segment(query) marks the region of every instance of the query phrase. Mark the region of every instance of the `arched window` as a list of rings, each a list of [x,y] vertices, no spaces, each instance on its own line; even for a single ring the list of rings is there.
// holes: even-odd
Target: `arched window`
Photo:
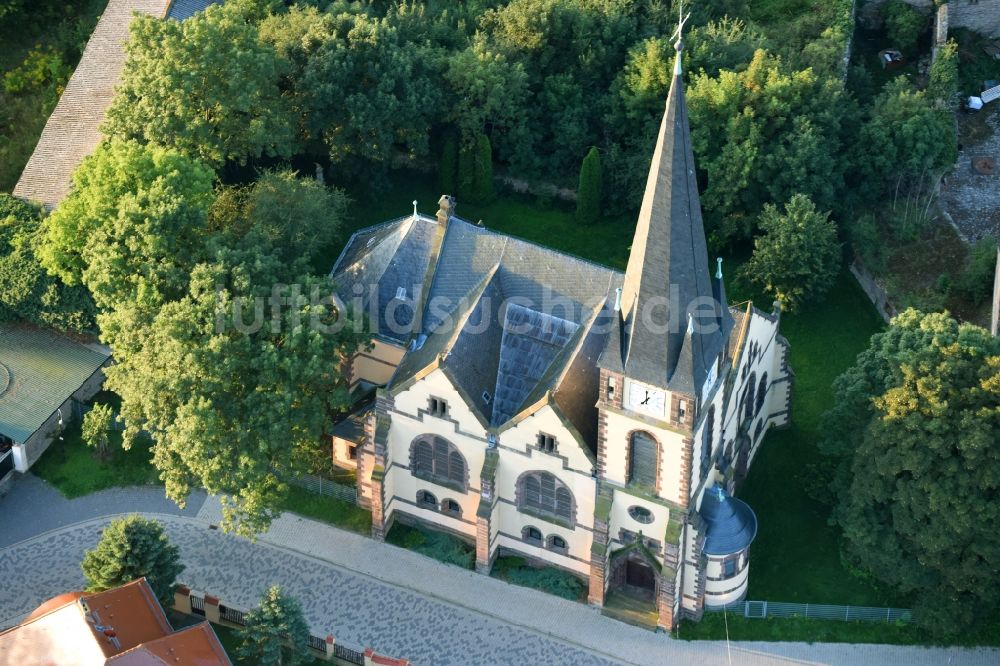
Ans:
[[[701,477],[706,475],[710,465],[712,452],[714,445],[714,435],[715,407],[713,404],[709,409],[705,422],[703,432],[703,437],[701,461]]]
[[[461,514],[461,506],[454,499],[444,499],[441,503],[441,508],[442,512],[455,517],[459,517]]]
[[[426,434],[420,436],[414,440],[411,446],[411,470],[413,475],[439,484],[459,489],[464,492],[467,488],[467,466],[464,458],[454,445],[444,438],[434,435]]]
[[[561,537],[557,535],[550,535],[547,540],[547,549],[564,554],[567,552],[568,548],[567,542]]]
[[[543,538],[541,531],[534,527],[528,526],[522,529],[522,536],[523,540],[530,544],[534,545],[541,546]]]
[[[656,488],[657,442],[650,434],[640,431],[632,434],[630,439],[629,452],[628,483],[652,489]]]
[[[756,401],[754,409],[754,415],[756,416],[760,411],[763,406],[766,397],[768,386],[768,376],[766,372],[764,372],[761,377],[759,385],[757,390]]]
[[[437,498],[431,493],[423,490],[417,491],[417,505],[423,508],[434,510],[437,510]]]
[[[550,473],[539,471],[523,473],[518,482],[517,495],[519,508],[570,522],[574,522],[575,505],[571,492],[560,480]]]

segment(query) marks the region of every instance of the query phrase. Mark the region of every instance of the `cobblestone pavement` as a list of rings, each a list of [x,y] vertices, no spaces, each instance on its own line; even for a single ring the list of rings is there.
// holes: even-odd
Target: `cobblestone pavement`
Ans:
[[[236,606],[252,607],[265,587],[276,582],[301,601],[314,635],[334,634],[339,642],[354,647],[370,646],[385,654],[410,657],[416,665],[567,664],[834,664],[861,665],[895,663],[919,666],[926,664],[995,664],[1000,654],[989,650],[949,650],[886,646],[823,645],[746,643],[732,645],[730,656],[724,643],[679,641],[605,618],[593,609],[445,565],[416,554],[291,515],[282,516],[256,543],[209,528],[219,515],[216,501],[209,499],[195,517],[149,513],[163,522],[173,542],[180,547],[186,569],[179,579],[197,590],[207,591]],[[9,626],[49,597],[83,585],[79,563],[112,515],[58,528],[0,550],[0,627]],[[14,508],[9,497],[0,501],[0,515]]]
[[[31,473],[18,474],[11,492],[0,500],[0,549],[50,530],[74,524],[87,519],[130,511],[195,516],[205,502],[206,494],[200,490],[193,493],[189,498],[185,509],[181,509],[172,501],[166,498],[163,487],[157,486],[118,488],[109,489],[71,500],[66,499],[51,485]]]
[[[958,157],[954,171],[947,175],[942,184],[941,197],[943,205],[963,236],[972,241],[987,237],[1000,238],[1000,182],[997,175],[986,176],[975,173],[972,168],[972,158],[982,156],[991,158],[1000,162],[1000,113],[994,108],[987,107],[980,117],[961,116],[959,122],[984,122],[989,125],[991,132],[989,137],[977,143],[964,146]]]

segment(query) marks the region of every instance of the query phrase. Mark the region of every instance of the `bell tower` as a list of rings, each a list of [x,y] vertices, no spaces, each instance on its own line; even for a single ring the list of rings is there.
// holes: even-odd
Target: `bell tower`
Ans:
[[[704,404],[718,376],[734,321],[726,305],[720,267],[714,279],[710,270],[695,171],[682,74],[682,19],[678,27],[673,77],[651,162],[627,268],[615,303],[616,321],[599,362],[601,394],[598,403],[598,466],[599,488],[591,570],[590,603],[602,604],[607,593],[647,594],[656,609],[661,627],[672,628],[677,617],[684,564],[690,544],[686,544],[693,485],[699,480],[693,465],[695,435],[706,409]]]

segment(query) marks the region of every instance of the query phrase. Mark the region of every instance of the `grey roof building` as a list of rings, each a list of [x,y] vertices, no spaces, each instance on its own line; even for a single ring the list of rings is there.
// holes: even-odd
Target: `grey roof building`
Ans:
[[[27,442],[44,423],[108,361],[108,352],[95,345],[86,345],[52,331],[8,324],[0,324],[0,434],[18,443]]]

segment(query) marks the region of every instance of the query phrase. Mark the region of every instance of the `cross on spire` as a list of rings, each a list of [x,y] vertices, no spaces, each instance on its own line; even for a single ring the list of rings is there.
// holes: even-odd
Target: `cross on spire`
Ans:
[[[676,29],[670,39],[677,38],[673,45],[677,54],[675,61],[674,75],[679,77],[682,73],[681,52],[683,49],[683,41],[682,36],[684,25],[690,17],[690,11],[685,16],[683,13],[683,0],[678,3],[678,24]]]

